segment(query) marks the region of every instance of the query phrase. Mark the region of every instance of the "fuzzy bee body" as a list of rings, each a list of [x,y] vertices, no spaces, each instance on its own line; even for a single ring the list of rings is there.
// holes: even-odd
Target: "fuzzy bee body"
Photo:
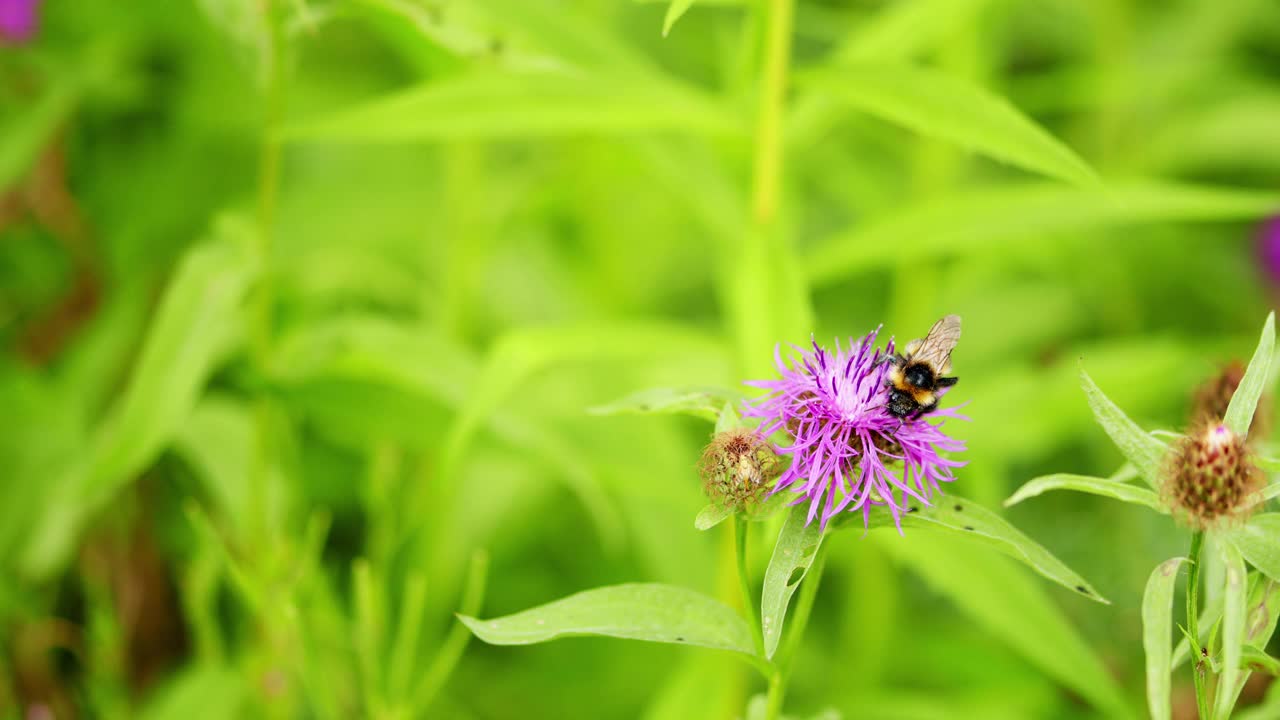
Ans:
[[[939,398],[937,391],[954,385],[959,378],[946,376],[951,372],[950,356],[960,337],[960,318],[956,315],[948,315],[937,321],[925,337],[908,343],[901,354],[896,354],[886,359],[892,364],[888,374],[889,393],[888,412],[898,418],[914,418],[937,409]]]

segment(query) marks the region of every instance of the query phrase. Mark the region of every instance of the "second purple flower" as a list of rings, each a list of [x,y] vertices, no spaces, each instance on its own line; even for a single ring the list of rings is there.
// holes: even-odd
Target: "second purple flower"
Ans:
[[[779,449],[782,454],[791,456],[791,464],[779,478],[774,491],[788,489],[800,493],[794,504],[808,501],[810,523],[820,514],[823,525],[840,512],[861,510],[867,523],[873,506],[887,506],[900,530],[900,515],[907,511],[912,499],[926,505],[941,483],[955,480],[952,469],[965,463],[945,458],[942,453],[962,451],[965,444],[942,433],[941,426],[927,421],[938,418],[963,418],[951,409],[942,409],[914,419],[901,420],[887,412],[889,365],[882,360],[894,352],[892,339],[883,351],[874,347],[878,329],[843,350],[837,341],[834,353],[814,342],[811,351],[796,347],[798,357],[789,365],[778,352],[776,359],[781,378],[748,383],[771,391],[770,395],[748,406],[745,415],[760,418],[760,433],[766,437],[780,430],[792,438],[792,443]]]

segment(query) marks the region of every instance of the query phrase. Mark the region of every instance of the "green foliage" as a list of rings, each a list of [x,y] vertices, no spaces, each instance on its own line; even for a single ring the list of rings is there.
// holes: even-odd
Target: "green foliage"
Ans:
[[[761,599],[761,622],[764,639],[766,657],[772,658],[778,649],[791,598],[800,585],[813,563],[823,539],[823,534],[819,524],[808,522],[808,506],[803,504],[790,509],[784,521],[765,574]]]
[[[1188,559],[1179,557],[1171,559],[1157,566],[1147,581],[1142,603],[1143,645],[1146,658],[1147,700],[1152,720],[1168,720],[1171,715],[1171,702],[1170,695],[1172,663],[1171,629],[1173,621],[1173,594],[1179,567]]]
[[[1099,182],[1095,173],[1073,152],[1037,126],[1005,101],[978,88],[939,73],[905,66],[873,65],[849,65],[836,68],[805,79],[814,85],[814,91],[837,98],[857,108],[900,124],[923,134],[936,137],[1033,171],[1079,185],[1095,185]]]
[[[492,644],[513,645],[536,643],[563,637],[596,635],[663,643],[684,644],[754,655],[749,628],[733,610],[712,598],[683,588],[657,584],[625,584],[584,591],[554,602],[501,618],[485,620],[462,616],[462,620],[478,637]]]
[[[1275,315],[1273,311],[1267,318],[1257,348],[1246,369],[1245,373],[1232,397],[1223,421],[1227,428],[1241,438],[1247,435],[1260,398],[1267,384],[1272,381],[1272,359],[1275,348]]]
[[[1176,618],[1136,625],[1144,577],[1187,544],[1149,490],[1168,442],[1187,427],[1191,391],[1253,345],[1278,283],[1256,246],[1263,222],[1280,212],[1276,8],[1267,3],[1032,3],[949,0],[837,3],[804,0],[194,0],[38,2],[38,33],[28,42],[0,42],[0,507],[0,714],[82,717],[473,718],[1048,718],[1126,717],[1143,701],[1145,636]],[[954,359],[960,382],[943,403],[973,419],[944,426],[966,445],[953,487],[897,524],[883,508],[832,521],[825,538],[787,491],[732,519],[743,545],[735,559],[725,509],[705,503],[695,464],[715,421],[733,422],[790,344],[859,336],[878,325],[901,344],[947,312],[965,317]],[[1252,518],[1208,533],[1198,629],[1221,716],[1274,718],[1279,701],[1241,691],[1251,672],[1274,670],[1280,598],[1274,403],[1272,319],[1226,415],[1238,431],[1259,411],[1249,440],[1269,480]],[[713,654],[610,639],[540,644],[575,633],[668,641],[732,650]],[[1175,671],[1161,697],[1190,693],[1192,673]],[[538,643],[518,650],[471,642],[473,638]],[[1089,370],[1081,403],[1076,358]],[[1031,570],[1071,590],[1049,592]],[[1192,654],[1183,638],[1170,667]]]

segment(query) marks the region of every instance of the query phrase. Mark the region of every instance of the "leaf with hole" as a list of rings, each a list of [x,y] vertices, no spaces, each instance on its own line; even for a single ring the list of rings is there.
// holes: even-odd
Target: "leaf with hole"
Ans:
[[[808,522],[808,503],[793,507],[787,515],[779,534],[764,579],[761,601],[761,619],[766,656],[772,659],[780,641],[789,603],[814,560],[823,538],[823,532],[818,522]]]

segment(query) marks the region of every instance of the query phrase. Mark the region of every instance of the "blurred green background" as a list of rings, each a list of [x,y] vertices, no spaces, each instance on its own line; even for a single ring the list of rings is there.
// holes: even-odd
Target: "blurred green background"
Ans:
[[[0,47],[0,579],[0,717],[291,718],[731,718],[762,685],[747,666],[710,651],[588,638],[510,649],[465,642],[451,614],[467,604],[482,617],[506,614],[600,584],[660,580],[735,600],[730,537],[691,527],[704,502],[694,465],[710,427],[687,417],[593,416],[587,410],[646,387],[739,384],[771,375],[774,343],[862,335],[876,326],[909,340],[946,312],[964,316],[951,403],[965,402],[972,422],[947,425],[970,446],[953,492],[995,507],[1024,480],[1053,471],[1107,475],[1121,462],[1078,391],[1077,361],[1144,426],[1182,427],[1194,388],[1231,358],[1246,358],[1278,290],[1255,253],[1260,224],[1280,203],[1280,7],[1269,1],[797,0],[720,0],[699,0],[663,34],[666,3],[606,0],[44,0],[34,36]],[[802,718],[829,706],[852,718],[1070,718],[1144,714],[1139,599],[1151,566],[1185,550],[1185,533],[1152,512],[1065,492],[1013,507],[1005,516],[1092,581],[1115,604],[1103,607],[1052,586],[987,550],[916,534],[839,534],[787,700]],[[1189,673],[1175,674],[1175,705],[1189,718]],[[753,536],[753,572],[762,573],[772,537]]]

